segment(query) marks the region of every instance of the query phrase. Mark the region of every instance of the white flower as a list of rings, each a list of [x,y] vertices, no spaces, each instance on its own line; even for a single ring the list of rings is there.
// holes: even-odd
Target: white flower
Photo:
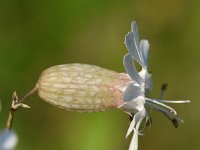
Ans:
[[[134,118],[133,119],[128,130],[126,137],[128,137],[133,130],[134,134],[130,145],[129,150],[138,150],[138,135],[142,135],[147,127],[151,125],[151,119],[147,111],[146,107],[152,108],[161,112],[171,120],[175,127],[178,127],[179,122],[180,123],[184,121],[177,117],[177,112],[171,107],[163,103],[187,103],[191,101],[187,100],[181,101],[159,100],[153,99],[147,97],[148,93],[152,87],[151,78],[151,74],[149,74],[147,69],[148,65],[148,60],[149,44],[147,40],[143,40],[139,41],[138,31],[136,22],[132,22],[131,27],[132,31],[127,34],[125,38],[125,44],[128,50],[128,54],[124,55],[124,66],[127,72],[131,78],[132,82],[128,84],[127,88],[125,89],[123,97],[125,104],[121,108]],[[141,67],[141,71],[139,73],[134,65],[136,61]],[[144,122],[142,128],[141,126],[141,122]]]
[[[0,150],[13,150],[15,147],[18,141],[17,134],[16,136],[15,132],[5,129],[6,130],[2,130],[0,133]]]

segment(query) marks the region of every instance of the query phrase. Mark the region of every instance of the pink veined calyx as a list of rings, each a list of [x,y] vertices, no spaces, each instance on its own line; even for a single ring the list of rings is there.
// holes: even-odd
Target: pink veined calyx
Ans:
[[[128,150],[138,150],[138,135],[143,135],[146,128],[151,127],[151,120],[150,115],[152,108],[160,112],[165,115],[168,119],[172,121],[173,125],[177,128],[180,123],[183,123],[183,120],[178,117],[176,110],[164,103],[189,103],[189,100],[181,100],[177,101],[171,100],[165,100],[148,98],[147,96],[152,87],[151,75],[148,71],[148,64],[149,44],[148,40],[143,40],[139,41],[138,29],[135,21],[133,21],[131,25],[131,30],[125,37],[125,44],[129,52],[124,56],[123,63],[126,71],[132,80],[124,90],[123,98],[125,102],[121,109],[128,113],[133,119],[127,132],[127,138],[133,130],[134,133]],[[138,63],[141,67],[141,71],[137,71],[135,64]]]

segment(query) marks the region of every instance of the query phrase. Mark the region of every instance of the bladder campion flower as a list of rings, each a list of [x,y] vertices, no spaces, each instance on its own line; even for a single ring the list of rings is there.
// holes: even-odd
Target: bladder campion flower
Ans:
[[[157,110],[161,112],[171,120],[175,127],[178,127],[179,123],[184,121],[177,117],[177,112],[171,107],[163,103],[189,103],[189,100],[174,101],[168,100],[159,100],[148,98],[147,96],[152,87],[151,76],[148,72],[147,68],[148,64],[148,60],[149,44],[147,40],[143,40],[139,41],[138,31],[136,22],[132,22],[131,27],[132,31],[127,34],[125,38],[125,44],[128,50],[128,54],[124,55],[124,65],[127,72],[131,78],[132,82],[128,84],[128,85],[124,92],[123,99],[125,102],[121,108],[131,115],[133,119],[128,130],[126,137],[134,130],[134,134],[130,145],[129,150],[137,150],[138,146],[138,136],[143,134],[144,130],[147,126],[151,125],[151,120],[149,115],[145,107],[148,106]],[[136,61],[142,68],[140,72],[138,73],[134,64]],[[144,119],[143,127],[140,126]]]
[[[149,98],[147,96],[152,87],[151,74],[149,74],[147,69],[148,65],[148,60],[149,44],[147,40],[143,40],[139,41],[138,31],[136,22],[132,22],[131,27],[131,31],[125,36],[125,44],[129,52],[124,57],[123,62],[127,73],[119,73],[115,71],[99,67],[94,65],[82,64],[77,63],[73,64],[57,65],[44,70],[40,76],[35,88],[19,101],[20,102],[36,91],[38,91],[38,95],[45,101],[53,105],[63,109],[80,112],[91,112],[104,111],[117,108],[121,109],[127,113],[133,118],[127,133],[126,138],[134,130],[134,134],[129,149],[130,150],[137,150],[138,146],[138,135],[142,135],[147,127],[151,125],[150,114],[145,107],[149,107],[161,112],[171,120],[175,127],[178,127],[179,123],[184,122],[179,118],[177,116],[177,112],[171,107],[164,103],[188,103],[190,100],[181,101],[161,100]],[[135,65],[136,61],[141,67],[141,71],[137,71]]]

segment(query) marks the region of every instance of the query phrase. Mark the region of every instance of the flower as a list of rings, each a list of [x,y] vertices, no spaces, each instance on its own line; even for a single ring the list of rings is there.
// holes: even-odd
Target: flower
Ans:
[[[147,110],[147,106],[151,110],[152,108],[162,113],[171,120],[175,127],[179,127],[177,126],[184,121],[177,117],[177,112],[171,107],[163,103],[189,103],[189,100],[174,101],[168,100],[161,100],[148,98],[148,92],[151,90],[152,86],[151,78],[151,74],[149,74],[147,69],[148,65],[148,60],[149,44],[147,40],[141,40],[139,43],[139,39],[137,25],[134,20],[131,25],[131,31],[126,35],[125,40],[125,44],[128,50],[128,52],[124,57],[123,61],[126,71],[132,80],[127,86],[124,90],[123,99],[125,102],[121,109],[127,112],[133,119],[127,132],[127,138],[133,130],[134,134],[129,147],[129,150],[138,150],[138,135],[143,135],[146,128],[151,125],[151,119],[149,115],[150,114]],[[141,70],[139,73],[135,67],[135,63],[137,63],[141,66]],[[142,122],[144,122],[141,128]]]
[[[14,131],[9,130],[5,129],[1,131],[0,134],[0,150],[10,150],[14,149],[17,144],[18,140],[18,138]]]

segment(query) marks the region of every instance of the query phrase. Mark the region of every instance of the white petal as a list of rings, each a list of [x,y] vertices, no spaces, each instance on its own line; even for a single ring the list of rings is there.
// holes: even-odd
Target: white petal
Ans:
[[[152,88],[152,85],[151,74],[148,73],[147,68],[142,68],[142,69],[139,73],[140,77],[145,81],[145,87],[144,87],[146,91],[145,90],[145,94],[148,94],[149,90],[150,92]]]
[[[18,139],[16,135],[13,131],[5,130],[4,130],[0,132],[0,150],[10,150],[14,149],[18,141]]]
[[[151,74],[146,74],[145,81],[145,90],[147,90],[145,93],[148,91],[151,91],[153,86],[152,79],[151,78]]]
[[[123,63],[127,73],[128,73],[132,80],[139,84],[140,86],[143,82],[144,83],[143,79],[141,78],[136,69],[132,61],[132,56],[131,58],[130,54],[126,54],[123,59]]]
[[[140,96],[138,97],[133,100],[129,102],[126,102],[121,108],[121,109],[130,113],[135,114],[140,111],[144,108],[144,104],[145,102],[144,97]]]
[[[128,129],[126,136],[127,139],[128,137],[133,130],[134,130],[135,124],[135,116],[133,116],[133,119]]]
[[[139,40],[138,27],[136,21],[132,21],[131,26],[131,30],[133,33],[133,35],[135,39],[135,43],[138,48],[139,46]]]
[[[144,107],[142,110],[135,114],[133,120],[135,120],[131,122],[133,122],[130,126],[131,130],[130,128],[131,131],[128,131],[129,135],[132,130],[133,129],[134,129],[134,133],[129,147],[129,150],[137,150],[138,148],[138,142],[139,128],[141,123],[145,117],[146,113],[146,111]]]
[[[136,113],[133,117],[133,119],[129,127],[127,132],[126,137],[127,138],[133,130],[135,131],[133,132],[138,134],[139,131],[138,131],[140,124],[145,117],[146,116],[146,112],[144,108],[142,110]]]
[[[125,37],[125,44],[129,52],[134,59],[142,66],[143,66],[143,64],[141,60],[142,60],[141,56],[139,50],[140,52],[139,48],[136,44],[135,39],[133,33],[134,32],[128,32],[128,33]]]
[[[138,148],[138,134],[136,133],[134,133],[129,147],[129,150],[137,150]]]
[[[137,25],[135,21],[133,21],[131,25],[131,29],[132,31],[128,33],[125,37],[125,44],[129,52],[136,61],[142,66],[144,65],[140,49],[139,44],[139,40],[138,29]]]
[[[140,48],[143,59],[144,64],[147,68],[148,64],[148,58],[149,48],[150,46],[148,40],[141,40],[140,43]]]
[[[143,109],[137,113],[135,115],[136,128],[137,130],[138,131],[140,124],[145,117],[146,115],[146,111],[144,107],[143,108]]]
[[[133,85],[132,83],[130,84],[129,84],[125,91],[123,95],[123,100],[128,101],[130,101],[138,97],[139,96],[144,96],[144,90],[139,86]]]

